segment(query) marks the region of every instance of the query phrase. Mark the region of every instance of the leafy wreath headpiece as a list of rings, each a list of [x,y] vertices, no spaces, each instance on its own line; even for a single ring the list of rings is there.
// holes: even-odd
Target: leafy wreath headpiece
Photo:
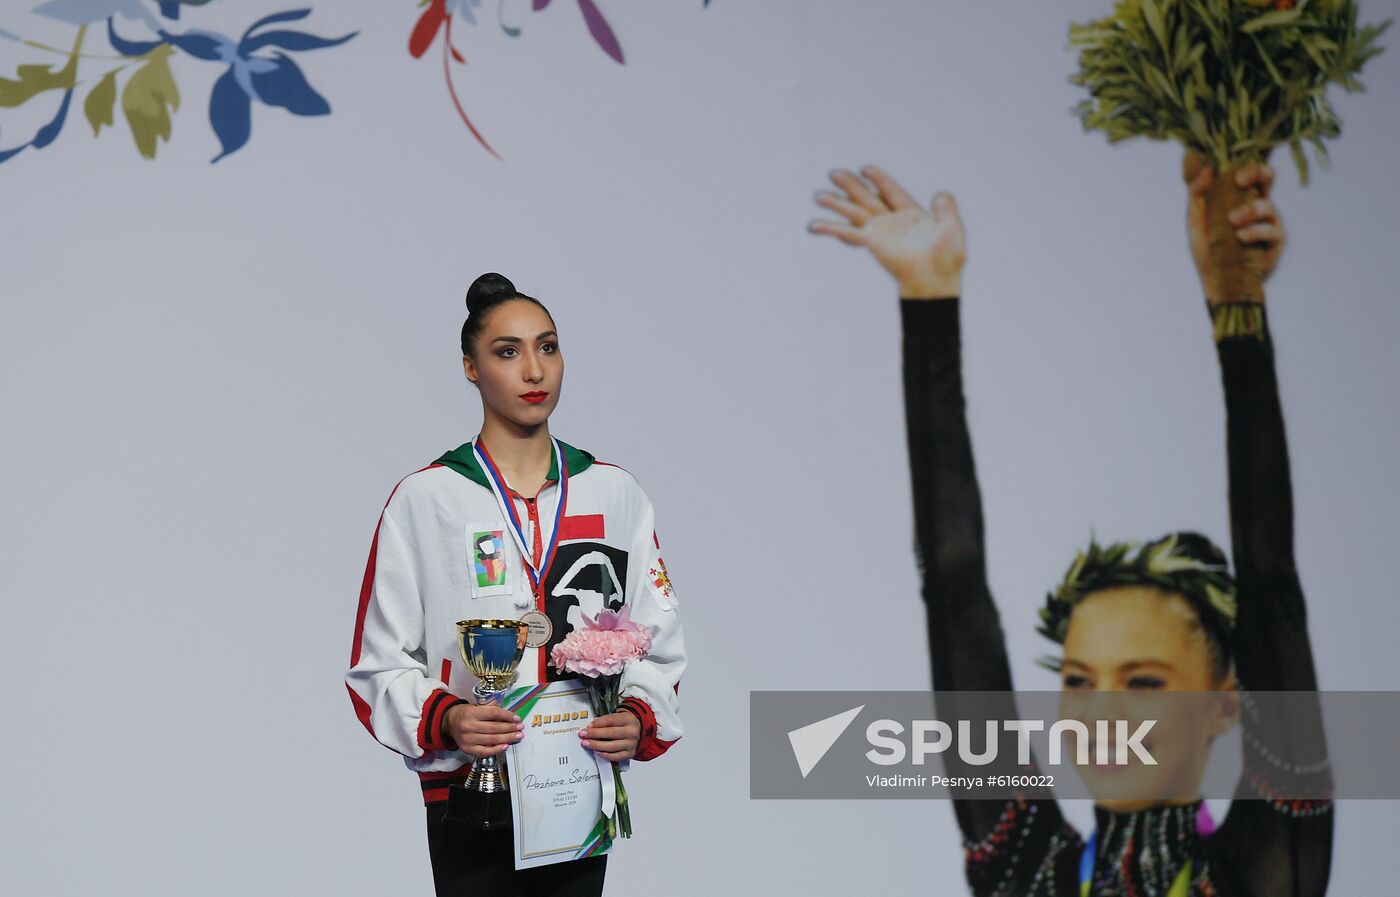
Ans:
[[[1071,615],[1076,605],[1092,592],[1120,586],[1155,586],[1165,591],[1182,595],[1196,609],[1204,626],[1210,627],[1226,645],[1234,629],[1237,607],[1235,582],[1223,560],[1217,563],[1194,556],[1182,540],[1208,542],[1202,537],[1187,533],[1175,533],[1140,546],[1133,542],[1119,542],[1101,546],[1092,538],[1088,549],[1079,553],[1061,583],[1047,595],[1046,604],[1039,612],[1041,624],[1036,631],[1059,644],[1064,644]],[[1053,658],[1041,658],[1040,665],[1058,671],[1059,661]]]

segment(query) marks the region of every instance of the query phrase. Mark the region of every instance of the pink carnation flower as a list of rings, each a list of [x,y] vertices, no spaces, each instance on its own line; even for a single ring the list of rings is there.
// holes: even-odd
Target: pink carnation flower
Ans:
[[[604,609],[596,620],[583,613],[585,628],[573,631],[552,649],[550,659],[553,666],[561,672],[569,672],[589,677],[611,676],[621,674],[627,662],[644,656],[651,648],[651,637],[648,629],[631,621],[628,607],[624,606],[620,614]]]

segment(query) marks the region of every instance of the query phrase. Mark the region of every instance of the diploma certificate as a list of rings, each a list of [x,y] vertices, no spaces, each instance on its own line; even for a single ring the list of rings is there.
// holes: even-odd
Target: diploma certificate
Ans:
[[[576,679],[513,689],[502,696],[502,706],[523,718],[525,736],[507,749],[516,870],[606,853],[612,844],[602,831],[601,812],[604,801],[604,783],[612,785],[612,773],[608,761],[599,761],[581,742],[578,734],[593,718],[585,686]]]

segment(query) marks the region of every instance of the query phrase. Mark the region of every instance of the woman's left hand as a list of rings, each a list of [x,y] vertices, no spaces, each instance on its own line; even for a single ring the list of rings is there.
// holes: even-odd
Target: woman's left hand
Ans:
[[[583,744],[604,759],[615,762],[630,759],[635,755],[641,733],[641,723],[635,715],[626,711],[618,711],[594,719],[580,734]]]

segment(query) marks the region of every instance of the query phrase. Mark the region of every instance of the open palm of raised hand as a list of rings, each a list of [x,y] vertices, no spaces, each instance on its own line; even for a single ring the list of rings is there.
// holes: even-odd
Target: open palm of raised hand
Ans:
[[[845,221],[817,220],[808,225],[810,232],[835,236],[848,245],[866,247],[898,283],[901,295],[908,298],[952,298],[961,294],[961,275],[966,257],[966,235],[953,197],[946,193],[937,194],[928,210],[920,206],[900,185],[880,169],[870,165],[862,170],[864,178],[846,170],[835,170],[830,177],[841,192],[820,191],[816,197],[817,204],[841,216]]]

